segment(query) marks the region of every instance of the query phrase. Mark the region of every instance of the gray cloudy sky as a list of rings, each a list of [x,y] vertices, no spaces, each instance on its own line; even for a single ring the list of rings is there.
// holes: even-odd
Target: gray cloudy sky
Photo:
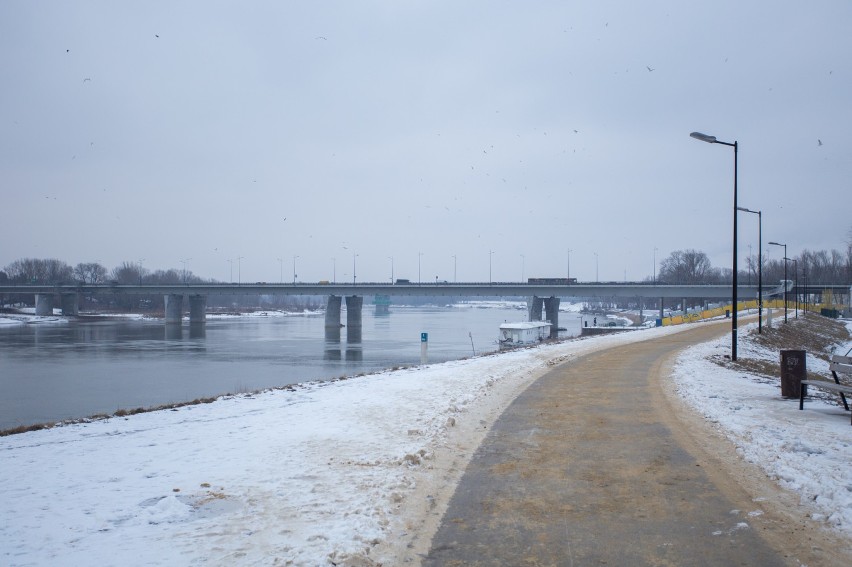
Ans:
[[[852,3],[845,0],[808,2],[557,1],[67,2],[8,0],[0,3],[0,268],[21,257],[58,258],[70,263],[97,261],[111,268],[124,261],[141,262],[147,269],[186,267],[201,277],[237,280],[258,281],[293,280],[293,255],[300,280],[351,280],[354,257],[358,281],[383,281],[400,276],[422,281],[453,280],[454,257],[459,281],[488,281],[490,256],[493,281],[567,274],[569,251],[571,276],[584,280],[603,280],[641,279],[652,274],[655,247],[657,262],[675,249],[694,248],[707,252],[716,266],[731,266],[733,149],[688,138],[695,129],[739,145],[739,204],[764,211],[764,240],[788,242],[790,250],[843,248],[850,226],[852,165]],[[757,217],[740,215],[740,259],[757,248]]]

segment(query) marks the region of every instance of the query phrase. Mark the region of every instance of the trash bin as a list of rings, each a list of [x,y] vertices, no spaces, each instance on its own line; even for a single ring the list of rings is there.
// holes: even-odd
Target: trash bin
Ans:
[[[806,378],[806,351],[802,350],[780,350],[781,360],[781,393],[782,397],[799,399],[802,386],[801,381]]]

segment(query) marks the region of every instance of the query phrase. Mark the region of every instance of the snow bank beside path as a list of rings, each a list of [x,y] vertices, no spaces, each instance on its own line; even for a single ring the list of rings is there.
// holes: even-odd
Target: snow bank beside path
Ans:
[[[718,340],[688,348],[678,357],[673,374],[678,393],[692,407],[717,427],[736,445],[738,453],[747,461],[756,465],[783,487],[796,492],[814,520],[824,522],[847,537],[852,537],[852,462],[849,457],[852,446],[852,430],[849,413],[840,406],[817,400],[806,400],[804,411],[800,411],[798,401],[781,398],[779,381],[723,367],[707,359],[714,357],[720,358],[731,351],[729,338],[723,337]],[[739,348],[741,357],[761,359],[777,365],[779,352],[758,347],[748,339],[747,330],[754,325],[741,329]],[[810,355],[807,360],[808,370],[828,370],[828,364]]]
[[[420,561],[469,459],[501,412],[525,388],[554,365],[602,349],[681,332],[691,327],[684,325],[575,340],[476,358],[255,394],[222,398],[214,403],[50,429],[0,438],[0,565],[183,565],[202,563],[217,565],[395,565]],[[852,535],[852,468],[848,453],[852,440],[848,413],[814,400],[800,413],[796,401],[781,399],[776,382],[719,367],[706,357],[727,352],[727,336],[686,350],[676,361],[675,378],[680,394],[735,442],[744,458],[762,467],[785,487],[798,491],[815,519]],[[740,348],[751,357],[754,346],[741,334]],[[777,362],[777,352],[763,354]]]
[[[502,410],[528,385],[556,363],[600,349],[682,331],[685,325],[577,340],[477,358],[250,395],[223,398],[213,403],[68,426],[0,438],[0,563],[7,565],[184,565],[203,562],[219,565],[342,565],[398,564],[427,550],[429,531],[425,526],[439,517],[473,452]]]

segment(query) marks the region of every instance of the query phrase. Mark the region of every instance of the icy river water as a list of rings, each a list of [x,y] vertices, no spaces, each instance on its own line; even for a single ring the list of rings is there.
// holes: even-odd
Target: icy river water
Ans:
[[[526,310],[506,305],[464,304],[452,307],[392,307],[389,315],[377,315],[365,304],[361,340],[347,340],[347,329],[342,329],[339,341],[326,339],[323,313],[253,315],[234,317],[210,317],[202,330],[192,329],[186,321],[178,330],[168,328],[161,320],[82,318],[78,320],[0,326],[0,429],[82,417],[140,407],[149,407],[230,393],[248,391],[420,363],[421,332],[428,333],[428,362],[439,362],[497,350],[498,327],[501,323],[526,320]],[[578,335],[581,324],[579,314],[561,312],[559,324],[567,329],[561,336]]]

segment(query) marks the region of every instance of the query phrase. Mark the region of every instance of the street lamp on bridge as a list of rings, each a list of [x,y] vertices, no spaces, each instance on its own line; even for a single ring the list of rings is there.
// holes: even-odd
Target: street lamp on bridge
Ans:
[[[758,285],[759,289],[758,294],[759,319],[758,321],[759,325],[758,329],[760,335],[762,332],[762,309],[763,305],[762,286],[762,211],[754,211],[744,207],[738,207],[737,210],[758,215],[759,223],[759,241],[758,264]]]
[[[569,247],[567,250],[567,281],[570,282],[570,256],[571,250]]]
[[[799,301],[798,278],[798,272],[797,259],[793,258],[788,260],[794,262],[794,285],[796,289],[795,300],[795,318],[798,319]],[[787,260],[787,258],[784,259]]]
[[[186,258],[179,261],[183,264],[183,283],[186,284],[187,282],[187,275],[186,264],[192,259],[190,258]]]
[[[698,132],[692,132],[689,136],[698,140],[713,144],[720,144],[732,147],[734,150],[734,180],[733,203],[733,247],[732,270],[732,337],[731,360],[736,362],[737,358],[737,272],[737,186],[738,148],[738,142],[729,143],[717,140],[715,136],[708,135]]]
[[[658,250],[658,248],[654,246],[653,251],[653,284],[656,285],[656,253]]]
[[[596,283],[600,283],[599,282],[598,261],[599,257],[597,252],[593,252],[594,256],[595,256],[596,266],[596,277],[595,279]]]
[[[785,307],[784,305],[785,315],[785,323],[787,323],[787,311],[788,297],[787,268],[787,245],[784,243],[780,243],[771,241],[767,244],[784,247],[784,299]]]

